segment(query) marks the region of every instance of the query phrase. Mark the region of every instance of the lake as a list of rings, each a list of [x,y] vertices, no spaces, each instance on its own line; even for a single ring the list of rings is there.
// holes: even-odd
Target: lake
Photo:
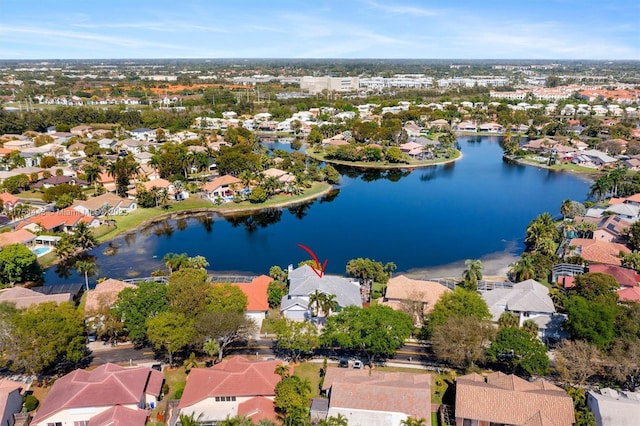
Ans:
[[[558,217],[561,202],[567,198],[580,201],[586,200],[590,183],[583,177],[504,162],[498,137],[464,136],[457,138],[464,157],[454,163],[409,171],[365,171],[341,167],[342,183],[330,194],[312,202],[289,208],[269,210],[227,219],[211,214],[176,220],[167,220],[113,240],[114,255],[105,255],[106,243],[89,252],[96,256],[100,277],[124,278],[149,275],[155,269],[163,268],[162,257],[169,252],[206,256],[210,270],[217,274],[266,274],[272,265],[285,266],[309,259],[309,255],[297,245],[302,244],[312,249],[321,261],[328,259],[326,272],[344,274],[347,261],[358,256],[397,264],[397,271],[436,277],[441,266],[461,266],[465,259],[480,259],[489,263],[496,258],[498,264],[521,254],[526,227],[533,218],[546,211]],[[52,267],[45,274],[46,285],[84,280],[73,271],[69,277],[60,268]]]

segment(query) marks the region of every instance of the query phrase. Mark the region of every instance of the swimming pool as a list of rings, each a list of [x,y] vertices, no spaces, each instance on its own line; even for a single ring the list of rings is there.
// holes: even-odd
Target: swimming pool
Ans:
[[[38,257],[42,256],[48,253],[54,249],[51,247],[38,247],[31,250],[37,257]]]

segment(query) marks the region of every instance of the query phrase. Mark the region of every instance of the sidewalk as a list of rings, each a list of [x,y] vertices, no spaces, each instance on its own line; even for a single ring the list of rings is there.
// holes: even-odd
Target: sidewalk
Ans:
[[[113,347],[111,344],[100,341],[96,341],[94,342],[88,342],[86,346],[93,352],[98,352],[105,351],[122,348],[132,348],[133,344],[130,342],[125,342],[119,343]]]

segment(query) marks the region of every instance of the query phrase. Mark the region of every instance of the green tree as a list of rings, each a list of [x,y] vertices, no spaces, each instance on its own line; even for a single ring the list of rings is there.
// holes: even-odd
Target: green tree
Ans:
[[[348,426],[348,419],[344,416],[342,414],[338,413],[338,415],[334,417],[335,416],[330,416],[324,420],[320,420],[319,426]],[[424,426],[422,425],[415,425],[418,426]],[[426,423],[423,424],[426,425]]]
[[[405,160],[402,152],[399,147],[392,146],[387,149],[386,154],[386,159],[391,163],[399,163]]]
[[[218,363],[222,360],[229,346],[240,341],[245,341],[251,338],[257,330],[257,326],[255,322],[245,316],[243,312],[239,312],[230,310],[219,310],[217,311],[207,311],[203,312],[196,317],[195,324],[196,338],[203,342],[210,341],[215,341],[218,345]]]
[[[182,253],[178,254],[170,252],[164,255],[162,259],[170,275],[175,271],[177,271],[184,267],[186,267],[189,263],[189,259],[186,253]]]
[[[320,343],[320,337],[317,328],[313,323],[304,321],[296,321],[285,319],[281,319],[274,324],[276,342],[276,346],[281,349],[288,351],[293,361],[297,362],[304,354],[312,351],[319,347]]]
[[[29,307],[15,316],[13,324],[13,347],[7,353],[14,369],[23,370],[31,374],[40,374],[60,363],[69,363],[73,369],[85,355],[84,324],[82,315],[72,303],[66,302],[58,305],[54,302],[47,302]]]
[[[7,193],[16,194],[22,190],[28,187],[29,183],[29,178],[23,174],[12,176],[8,178],[3,181],[2,186]]]
[[[75,244],[73,243],[71,234],[65,233],[61,237],[61,238],[58,242],[55,247],[55,252],[58,257],[63,261],[67,260],[75,254],[76,248]]]
[[[210,299],[207,308],[213,311],[226,311],[242,313],[246,310],[248,301],[247,297],[238,286],[226,283],[216,283],[210,287]]]
[[[283,417],[290,415],[292,411],[299,410],[307,412],[311,395],[311,386],[308,379],[302,379],[297,376],[291,376],[281,380],[276,386],[275,391],[274,405],[278,413]]]
[[[483,278],[482,272],[483,268],[482,262],[479,260],[473,260],[467,259],[465,262],[465,269],[463,272],[463,287],[469,290],[475,291],[477,288],[478,281]]]
[[[371,280],[381,284],[386,284],[389,279],[389,273],[385,271],[384,266],[381,262],[367,258],[357,258],[349,260],[346,266],[346,271],[349,276],[360,279],[363,284]]]
[[[376,358],[393,356],[410,336],[413,330],[412,320],[405,312],[392,310],[389,306],[375,305],[364,309],[352,306],[348,306],[335,315],[328,317],[326,326],[321,337],[322,345],[329,346],[337,345],[344,349],[361,351],[368,359],[370,366]]]
[[[424,418],[418,418],[409,416],[406,419],[401,421],[401,426],[426,426],[428,421]]]
[[[89,227],[86,222],[80,221],[77,225],[73,227],[71,240],[76,247],[81,251],[86,251],[91,249],[95,247],[97,243],[95,236],[93,235],[93,231]]]
[[[527,253],[524,253],[521,258],[512,264],[510,268],[509,273],[514,278],[516,282],[521,282],[529,279],[533,279],[536,275],[536,270],[534,262],[534,257]]]
[[[257,203],[257,204],[265,202],[268,198],[269,196],[267,192],[263,187],[259,186],[253,188],[248,198],[251,203]]]
[[[130,339],[135,342],[142,342],[147,338],[146,329],[146,321],[169,309],[169,305],[167,285],[161,283],[151,282],[142,282],[135,288],[126,288],[120,292],[113,306],[114,313],[117,317],[122,319]]]
[[[589,272],[575,277],[575,287],[571,288],[571,293],[581,296],[590,301],[599,301],[610,304],[616,304],[618,301],[618,296],[617,291],[620,287],[615,278],[609,274],[594,272]]]
[[[182,349],[192,341],[194,330],[192,320],[189,320],[183,313],[170,312],[166,311],[159,314],[147,320],[147,334],[149,339],[157,350],[165,349],[169,357],[169,364],[173,367],[173,358],[174,354]]]
[[[92,261],[76,261],[75,267],[79,273],[83,274],[85,279],[85,288],[88,292],[89,288],[89,284],[88,277],[96,274],[98,269],[96,263]]]
[[[454,291],[443,295],[435,305],[433,310],[427,318],[425,325],[425,329],[427,336],[431,336],[433,329],[437,326],[445,323],[448,318],[453,317],[472,317],[479,321],[490,320],[492,317],[486,303],[478,293],[464,289],[460,287],[456,287]]]
[[[486,353],[487,358],[491,361],[498,361],[503,362],[509,366],[513,371],[521,371],[529,375],[543,375],[547,373],[549,369],[549,361],[546,348],[544,344],[524,330],[511,327],[506,327],[499,330],[496,338],[491,344]]]
[[[606,349],[616,336],[614,320],[617,310],[616,306],[598,301],[592,301],[580,296],[572,296],[567,299],[565,307],[568,317],[565,327],[573,339],[578,340],[584,340],[594,344],[602,349]]]
[[[169,277],[167,288],[167,293],[172,312],[176,313],[180,313],[191,319],[195,318],[198,314],[204,311],[207,307],[210,295],[210,286],[206,272],[201,269],[184,268],[172,273]]]
[[[121,196],[125,196],[129,186],[131,178],[135,175],[139,174],[140,167],[132,155],[128,155],[123,157],[119,157],[114,161],[108,164],[107,169],[109,176],[113,177],[116,183],[117,194]]]
[[[276,281],[272,281],[268,286],[267,291],[267,295],[268,299],[269,307],[273,309],[279,307],[283,298],[285,294],[285,289],[284,291],[283,285]]]
[[[640,249],[640,221],[635,221],[629,228],[627,233],[628,239],[628,243],[632,250],[636,251]]]
[[[324,172],[325,180],[330,184],[336,184],[340,182],[341,176],[339,172],[332,166],[328,164],[324,168]]]
[[[432,334],[431,341],[433,350],[436,357],[457,367],[466,368],[472,367],[475,363],[484,359],[484,351],[486,346],[495,334],[493,326],[488,320],[480,320],[471,316],[453,316],[447,318],[444,323],[435,326]]]
[[[519,326],[519,316],[511,312],[507,312],[502,313],[498,321],[498,327],[503,328],[507,327],[518,328]]]
[[[42,270],[37,261],[37,256],[30,250],[22,244],[11,244],[0,250],[0,282],[4,284],[10,284],[12,287],[16,283],[30,281],[36,281],[42,278]]]

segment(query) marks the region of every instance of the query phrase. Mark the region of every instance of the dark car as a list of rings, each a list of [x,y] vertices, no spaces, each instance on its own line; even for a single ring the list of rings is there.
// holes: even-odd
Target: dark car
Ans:
[[[349,367],[349,363],[347,358],[341,358],[338,363],[338,367],[341,368],[347,368]]]

